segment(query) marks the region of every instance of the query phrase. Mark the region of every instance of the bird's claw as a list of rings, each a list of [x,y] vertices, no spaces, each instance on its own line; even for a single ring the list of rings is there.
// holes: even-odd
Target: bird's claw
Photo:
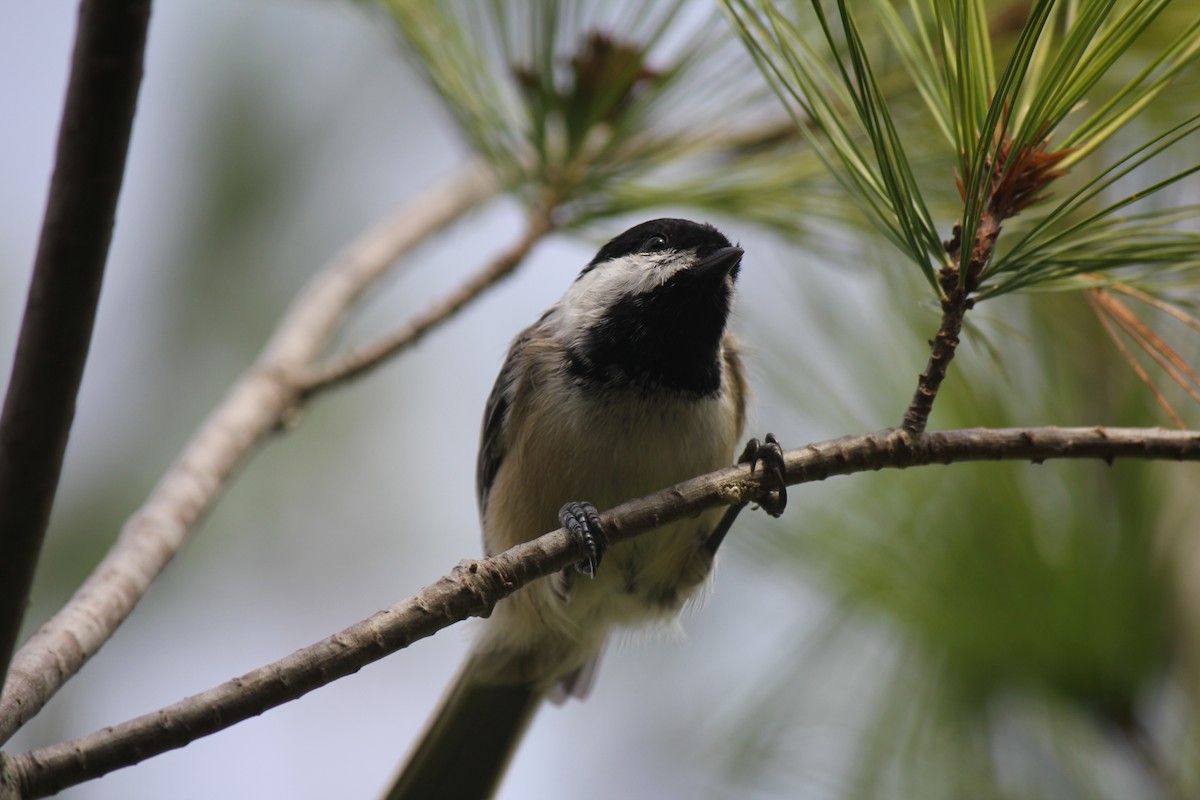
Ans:
[[[565,504],[559,511],[559,519],[562,525],[574,539],[584,555],[583,559],[574,566],[577,571],[589,577],[594,578],[602,557],[608,546],[608,540],[598,512],[591,503],[571,501]]]
[[[761,460],[763,473],[761,484],[764,491],[756,500],[759,506],[773,517],[780,517],[787,506],[787,491],[786,472],[783,451],[774,434],[768,432],[761,443],[756,437],[750,439],[738,460],[739,464],[750,464],[752,475]]]

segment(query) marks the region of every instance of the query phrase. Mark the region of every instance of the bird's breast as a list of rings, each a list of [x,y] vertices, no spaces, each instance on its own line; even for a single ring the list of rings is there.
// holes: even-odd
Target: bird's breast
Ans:
[[[630,390],[587,395],[577,392],[542,391],[534,401],[539,404],[515,433],[493,489],[484,521],[488,552],[496,552],[559,527],[558,510],[571,500],[589,501],[601,511],[731,463],[740,421],[732,400],[722,393],[699,399],[679,396],[655,397]],[[565,611],[574,625],[629,624],[649,618],[673,615],[704,581],[712,562],[702,545],[719,511],[672,523],[642,537],[611,547],[593,581],[575,581]],[[550,398],[570,398],[551,405]],[[527,421],[538,420],[536,428]]]

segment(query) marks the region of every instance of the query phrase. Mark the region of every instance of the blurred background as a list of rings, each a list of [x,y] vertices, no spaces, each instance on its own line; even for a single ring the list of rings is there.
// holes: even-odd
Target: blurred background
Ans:
[[[1055,463],[974,465],[863,475],[795,488],[781,521],[747,513],[730,539],[709,597],[672,631],[632,635],[610,647],[591,699],[540,712],[503,786],[501,798],[579,797],[1189,797],[1200,790],[1195,753],[1195,593],[1196,465]],[[733,326],[748,344],[755,400],[749,434],[774,431],[786,447],[899,423],[939,318],[917,271],[887,268],[896,254],[852,225],[780,224],[668,206],[545,239],[516,275],[387,367],[310,403],[296,428],[267,441],[114,639],[9,746],[15,752],[67,739],[163,706],[285,655],[402,599],[479,551],[472,473],[482,407],[511,337],[557,298],[603,240],[643,217],[677,214],[709,218],[747,249]],[[29,633],[67,599],[227,387],[252,361],[288,303],[308,278],[355,236],[472,159],[450,113],[403,57],[390,19],[349,2],[179,0],[155,5],[142,93],[96,334],[27,628]],[[470,640],[470,624],[457,626],[260,718],[62,794],[68,798],[375,797],[387,783],[454,672]],[[1171,423],[1119,354],[1079,292],[1005,296],[977,310],[933,415],[932,427]],[[47,0],[0,6],[0,252],[0,371],[8,373],[44,204],[75,23],[75,3]],[[353,315],[338,345],[365,341],[417,313],[521,235],[523,214],[516,200],[497,200],[424,246]],[[1198,363],[1196,339],[1156,318],[1189,364]],[[1200,422],[1182,389],[1162,386],[1190,428]],[[1196,97],[1194,73],[1174,97]],[[1196,202],[1195,181],[1179,197]]]

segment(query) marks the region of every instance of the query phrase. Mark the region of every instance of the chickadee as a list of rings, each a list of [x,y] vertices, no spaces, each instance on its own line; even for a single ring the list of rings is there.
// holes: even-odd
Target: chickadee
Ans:
[[[709,511],[606,549],[596,507],[607,508],[730,464],[743,429],[747,390],[737,345],[725,329],[743,252],[713,226],[666,217],[636,225],[605,244],[560,300],[515,338],[487,403],[477,464],[477,495],[486,554],[496,554],[563,524],[592,554],[579,568],[526,586],[497,605],[463,668],[390,793],[388,798],[487,798],[495,790],[521,736],[543,698],[584,697],[611,629],[673,618],[710,576],[715,552],[738,509]],[[778,445],[770,436],[764,449],[753,440],[742,459],[772,461],[778,485],[764,506],[777,516],[785,501]]]

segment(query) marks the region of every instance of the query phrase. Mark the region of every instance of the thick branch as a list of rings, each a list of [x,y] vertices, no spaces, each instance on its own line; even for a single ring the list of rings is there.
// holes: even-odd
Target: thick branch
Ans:
[[[303,396],[341,384],[379,366],[385,361],[418,342],[426,334],[450,318],[462,308],[514,271],[538,242],[553,229],[551,214],[547,211],[533,216],[522,238],[481,270],[457,288],[454,293],[428,308],[420,315],[389,335],[329,362],[306,370],[298,379]]]
[[[470,616],[487,616],[498,601],[535,579],[558,571],[582,557],[572,539],[560,529],[490,558],[463,562],[444,578],[397,605],[279,661],[160,710],[77,739],[12,757],[6,768],[14,790],[23,798],[41,797],[183,745],[296,698]],[[1170,431],[1158,429],[1052,428],[945,431],[912,436],[898,429],[814,444],[785,453],[787,482],[792,485],[866,471],[972,461],[1020,460],[1038,463],[1052,459],[1100,459],[1110,463],[1118,458],[1200,461],[1200,431]],[[763,490],[748,466],[734,466],[684,482],[655,494],[619,505],[602,516],[612,544],[623,541],[675,520],[695,515],[704,509],[751,500]]]
[[[408,250],[496,192],[494,181],[474,166],[363,236],[313,279],[292,306],[256,365],[243,375],[199,429],[141,507],[124,525],[117,542],[64,608],[53,617],[17,652],[0,703],[0,743],[31,718],[116,630],[213,503],[232,471],[246,458],[253,447],[292,413],[301,399],[293,377],[317,357],[355,299]]]
[[[144,51],[150,13],[150,0],[84,0],[81,9],[47,206],[7,394],[0,420],[0,587],[0,685],[9,664],[26,609],[32,580],[54,499],[90,342],[115,216],[142,75]]]

